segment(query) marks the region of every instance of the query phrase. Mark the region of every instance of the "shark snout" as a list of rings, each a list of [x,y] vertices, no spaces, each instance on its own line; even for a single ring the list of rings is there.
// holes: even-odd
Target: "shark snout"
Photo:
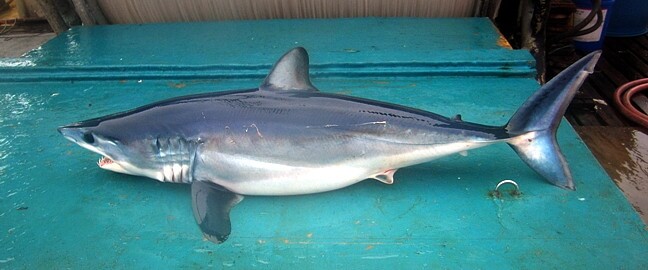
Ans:
[[[73,141],[76,142],[77,140],[83,132],[80,129],[67,126],[62,126],[57,129],[59,133],[63,135],[64,137]]]
[[[96,153],[101,155],[112,162],[113,160],[110,153],[114,153],[114,148],[115,144],[113,142],[105,140],[93,133],[93,129],[90,127],[79,127],[74,125],[63,126],[58,128],[58,132],[62,134],[65,138],[82,147]],[[102,168],[101,164],[98,163]]]
[[[95,141],[95,137],[89,129],[84,127],[77,127],[73,125],[67,125],[69,126],[64,126],[57,128],[58,132],[62,134],[67,139],[78,144],[88,144],[92,145]]]

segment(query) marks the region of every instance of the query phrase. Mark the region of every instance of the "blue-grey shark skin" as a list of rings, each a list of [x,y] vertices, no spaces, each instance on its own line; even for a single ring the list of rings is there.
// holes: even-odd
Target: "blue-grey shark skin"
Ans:
[[[63,126],[59,130],[66,138],[103,156],[98,164],[103,168],[119,172],[148,177],[167,182],[192,183],[193,206],[197,222],[207,238],[216,243],[224,241],[230,233],[229,210],[242,199],[241,195],[296,195],[334,190],[371,178],[390,184],[396,169],[429,161],[447,155],[500,142],[509,143],[528,165],[553,184],[568,189],[574,188],[570,172],[555,140],[556,128],[573,95],[597,61],[598,53],[590,54],[566,70],[542,88],[524,104],[505,126],[490,126],[467,122],[408,107],[355,97],[320,92],[311,84],[308,73],[308,57],[304,48],[295,48],[282,57],[259,88],[254,89],[193,95],[165,100],[128,111]]]

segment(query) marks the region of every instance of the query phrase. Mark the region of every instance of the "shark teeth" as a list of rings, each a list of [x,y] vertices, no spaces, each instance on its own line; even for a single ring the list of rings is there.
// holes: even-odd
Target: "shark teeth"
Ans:
[[[98,160],[97,163],[98,166],[101,167],[114,163],[114,161],[104,156]]]

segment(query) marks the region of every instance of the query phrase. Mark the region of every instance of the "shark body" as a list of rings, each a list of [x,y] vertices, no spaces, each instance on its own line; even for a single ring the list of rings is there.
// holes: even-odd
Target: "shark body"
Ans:
[[[261,86],[253,89],[184,96],[154,103],[133,110],[70,124],[58,129],[68,139],[102,156],[98,166],[111,171],[149,177],[160,181],[192,184],[193,211],[197,222],[207,239],[217,243],[225,241],[231,232],[230,209],[243,199],[242,195],[291,195],[323,192],[342,188],[366,179],[375,179],[391,185],[396,169],[433,160],[440,157],[500,142],[507,142],[530,167],[551,183],[563,188],[574,189],[571,173],[555,139],[555,132],[567,106],[584,79],[592,70],[598,58],[598,53],[590,54],[564,71],[530,97],[505,126],[490,126],[466,122],[457,117],[449,118],[422,110],[368,99],[320,92],[310,82],[308,71],[308,56],[304,48],[295,48],[284,55],[275,65]]]

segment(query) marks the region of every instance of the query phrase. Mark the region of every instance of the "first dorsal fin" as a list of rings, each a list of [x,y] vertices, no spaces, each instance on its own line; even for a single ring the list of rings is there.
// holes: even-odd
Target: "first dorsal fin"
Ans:
[[[272,91],[293,90],[298,90],[317,91],[310,81],[309,72],[309,59],[308,54],[305,49],[300,46],[289,51],[285,54],[277,61],[259,89]]]

